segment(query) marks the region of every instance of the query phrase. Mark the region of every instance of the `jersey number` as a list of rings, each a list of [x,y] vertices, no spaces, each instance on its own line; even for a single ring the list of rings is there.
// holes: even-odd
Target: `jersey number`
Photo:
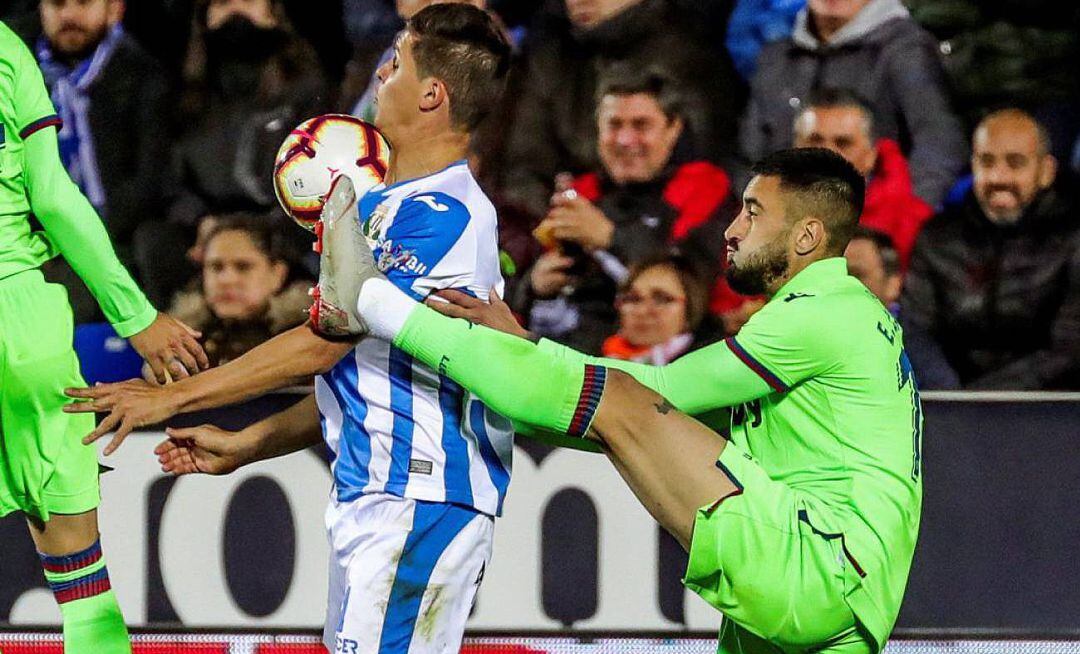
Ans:
[[[906,387],[910,387],[912,406],[913,460],[911,476],[913,481],[917,481],[921,473],[921,448],[923,419],[920,396],[912,367],[905,350],[901,350],[898,366],[898,375],[899,381],[898,390],[902,390]]]

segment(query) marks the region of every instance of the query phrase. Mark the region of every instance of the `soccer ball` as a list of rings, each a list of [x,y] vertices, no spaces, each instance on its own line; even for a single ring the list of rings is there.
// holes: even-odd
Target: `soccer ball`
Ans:
[[[389,146],[372,124],[347,115],[329,114],[309,119],[295,128],[283,142],[277,154],[274,169],[274,184],[276,195],[284,211],[305,229],[312,230],[319,219],[324,200],[330,189],[332,181],[339,175],[347,175],[352,179],[358,196],[382,181],[388,168]]]

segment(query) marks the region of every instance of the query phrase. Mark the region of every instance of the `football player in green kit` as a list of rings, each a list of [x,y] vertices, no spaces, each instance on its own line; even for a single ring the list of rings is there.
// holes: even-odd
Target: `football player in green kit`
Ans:
[[[825,149],[779,151],[759,163],[743,197],[743,210],[728,229],[728,280],[738,292],[769,295],[769,301],[735,336],[660,367],[589,357],[549,341],[532,342],[501,303],[485,304],[456,295],[465,308],[431,303],[460,321],[411,300],[381,276],[361,237],[328,236],[324,250],[339,246],[339,289],[353,288],[337,299],[356,331],[383,338],[478,395],[485,404],[529,430],[549,430],[548,442],[604,451],[646,508],[690,553],[684,583],[725,615],[718,648],[723,654],[794,653],[864,654],[881,652],[896,621],[911,563],[921,515],[921,407],[899,327],[887,310],[847,270],[843,252],[857,225],[863,202],[864,180],[847,161]],[[158,447],[164,469],[173,473],[226,472],[246,462],[233,436],[202,426]],[[153,403],[120,385],[86,392],[117,418],[136,415]],[[731,406],[731,440],[727,440],[685,414],[701,414]],[[264,446],[290,437],[286,428],[264,437]],[[490,324],[509,334],[475,325]]]
[[[918,394],[896,321],[859,281],[848,275],[843,254],[861,213],[865,183],[854,168],[831,151],[809,149],[777,152],[758,164],[743,197],[743,210],[728,229],[729,280],[738,292],[769,295],[770,300],[734,337],[659,368],[591,358],[545,340],[539,344],[450,319],[411,301],[374,273],[361,287],[356,315],[370,330],[478,394],[493,410],[529,424],[597,441],[650,513],[686,547],[690,556],[684,583],[727,616],[720,635],[720,652],[782,652],[879,653],[897,618],[917,537],[922,497],[920,446],[922,418]],[[696,414],[733,406],[730,442],[682,413]]]
[[[66,654],[118,654],[132,651],[123,619],[111,587],[100,544],[96,509],[99,499],[96,449],[82,444],[80,439],[95,424],[90,416],[64,413],[64,387],[82,382],[73,348],[73,319],[64,287],[44,282],[39,266],[61,252],[90,288],[119,335],[128,338],[163,382],[168,369],[175,377],[207,367],[206,357],[193,332],[177,321],[154,310],[117,259],[99,217],[68,176],[58,156],[56,130],[59,122],[32,54],[8,27],[0,22],[0,515],[24,511],[48,581],[61,608]],[[44,232],[31,232],[31,214],[44,226]]]

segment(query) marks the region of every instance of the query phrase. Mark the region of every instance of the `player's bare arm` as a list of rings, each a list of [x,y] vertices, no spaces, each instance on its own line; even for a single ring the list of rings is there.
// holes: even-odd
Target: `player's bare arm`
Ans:
[[[322,433],[314,396],[309,396],[289,408],[268,417],[238,432],[228,432],[212,425],[203,425],[191,428],[165,430],[169,437],[154,448],[163,472],[178,475],[197,473],[216,475],[228,474],[240,467],[258,461],[290,454],[322,442]]]
[[[139,379],[87,388],[66,389],[65,394],[80,401],[66,406],[64,410],[71,413],[88,412],[109,413],[95,429],[83,439],[88,444],[115,430],[115,435],[103,451],[107,456],[117,449],[132,430],[161,422],[176,414],[207,409],[240,402],[275,390],[307,382],[312,375],[326,372],[355,346],[354,340],[330,340],[316,333],[305,324],[278,335],[231,362],[196,376],[163,386],[156,386]]]

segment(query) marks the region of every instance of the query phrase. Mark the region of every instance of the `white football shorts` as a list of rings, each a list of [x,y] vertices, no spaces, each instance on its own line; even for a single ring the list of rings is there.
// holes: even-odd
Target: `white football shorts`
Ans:
[[[330,545],[329,592],[323,641],[332,654],[458,654],[464,629],[492,550],[494,518],[460,505],[420,501],[381,493],[365,494],[350,502],[339,502],[332,497],[325,517]]]

